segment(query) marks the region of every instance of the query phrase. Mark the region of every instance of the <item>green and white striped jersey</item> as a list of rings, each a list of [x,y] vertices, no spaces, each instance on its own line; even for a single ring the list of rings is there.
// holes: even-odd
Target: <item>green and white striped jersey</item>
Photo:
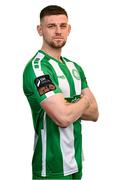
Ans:
[[[31,108],[32,112],[34,129],[35,129],[35,134],[34,153],[32,161],[32,165],[33,177],[46,176],[59,176],[64,175],[64,176],[72,174],[79,171],[80,168],[82,168],[82,145],[81,124],[81,120],[79,119],[72,124],[65,128],[58,127],[50,117],[46,113],[40,105],[40,103],[49,97],[58,93],[62,93],[65,99],[70,102],[74,102],[79,99],[82,89],[88,87],[84,73],[81,67],[77,64],[67,59],[62,57],[62,62],[59,61],[40,50],[36,54],[28,63],[25,68],[23,75],[23,86],[24,92],[27,98]]]

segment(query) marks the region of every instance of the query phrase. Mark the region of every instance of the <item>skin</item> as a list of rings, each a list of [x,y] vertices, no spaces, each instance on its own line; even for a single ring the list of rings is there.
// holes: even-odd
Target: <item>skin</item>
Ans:
[[[49,16],[45,16],[41,21],[40,25],[37,26],[37,30],[39,34],[39,35],[43,37],[43,44],[41,49],[55,58],[59,60],[60,60],[61,52],[62,47],[64,46],[67,40],[67,38],[70,32],[71,28],[72,27],[68,24],[68,20],[66,16],[64,15],[53,15]]]
[[[74,103],[68,103],[66,102],[62,93],[57,94],[50,97],[45,100],[41,103],[42,108],[44,108],[47,113],[57,125],[63,128],[65,128],[75,121],[80,118],[83,120],[92,121],[97,121],[98,117],[98,108],[95,97],[89,88],[85,88],[82,92],[81,95],[81,99],[78,101]],[[39,34],[39,35],[43,37],[43,42],[42,47],[41,49],[58,60],[61,61],[60,56],[61,58],[61,52],[62,48],[66,43],[69,34],[71,30],[71,26],[68,23],[68,18],[64,15],[52,15],[50,16],[45,16],[41,21],[40,25],[37,26],[37,30]]]

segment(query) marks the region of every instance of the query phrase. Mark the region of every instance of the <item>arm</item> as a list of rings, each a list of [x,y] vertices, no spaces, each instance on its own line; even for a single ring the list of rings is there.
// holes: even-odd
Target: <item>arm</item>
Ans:
[[[89,88],[84,88],[86,89],[82,90],[82,96],[87,95],[90,97],[91,103],[89,107],[85,110],[81,117],[82,120],[88,120],[97,121],[99,115],[97,103],[95,98],[93,94],[92,93]]]
[[[47,113],[58,126],[62,127],[66,127],[68,126],[75,121],[80,118],[85,111],[89,108],[91,102],[89,96],[85,94],[79,101],[74,103],[70,103],[66,102],[62,94],[61,93],[54,95],[41,102],[42,109],[43,107]]]
[[[83,70],[79,65],[78,67],[78,71],[79,71],[81,76],[81,80],[82,90],[81,97],[86,95],[88,96],[90,101],[91,101],[90,105],[84,112],[81,117],[81,119],[86,120],[97,121],[98,117],[98,109],[96,101],[94,96],[90,90],[88,86],[87,81]]]

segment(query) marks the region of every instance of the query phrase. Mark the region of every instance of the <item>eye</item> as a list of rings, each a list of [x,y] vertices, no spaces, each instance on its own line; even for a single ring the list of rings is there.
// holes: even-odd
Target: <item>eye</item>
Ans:
[[[63,29],[67,27],[67,24],[61,24],[60,28],[61,27]]]
[[[48,28],[55,28],[55,24],[50,24],[49,23]]]

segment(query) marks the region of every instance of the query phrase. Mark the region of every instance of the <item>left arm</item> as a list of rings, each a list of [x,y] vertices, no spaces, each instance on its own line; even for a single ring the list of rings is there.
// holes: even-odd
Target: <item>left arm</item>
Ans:
[[[89,88],[86,88],[82,90],[82,95],[81,93],[82,96],[87,95],[89,96],[91,100],[91,104],[84,112],[81,117],[82,120],[88,120],[89,121],[90,120],[96,122],[98,119],[99,114],[98,109],[97,103],[95,98],[93,94],[92,93]]]

